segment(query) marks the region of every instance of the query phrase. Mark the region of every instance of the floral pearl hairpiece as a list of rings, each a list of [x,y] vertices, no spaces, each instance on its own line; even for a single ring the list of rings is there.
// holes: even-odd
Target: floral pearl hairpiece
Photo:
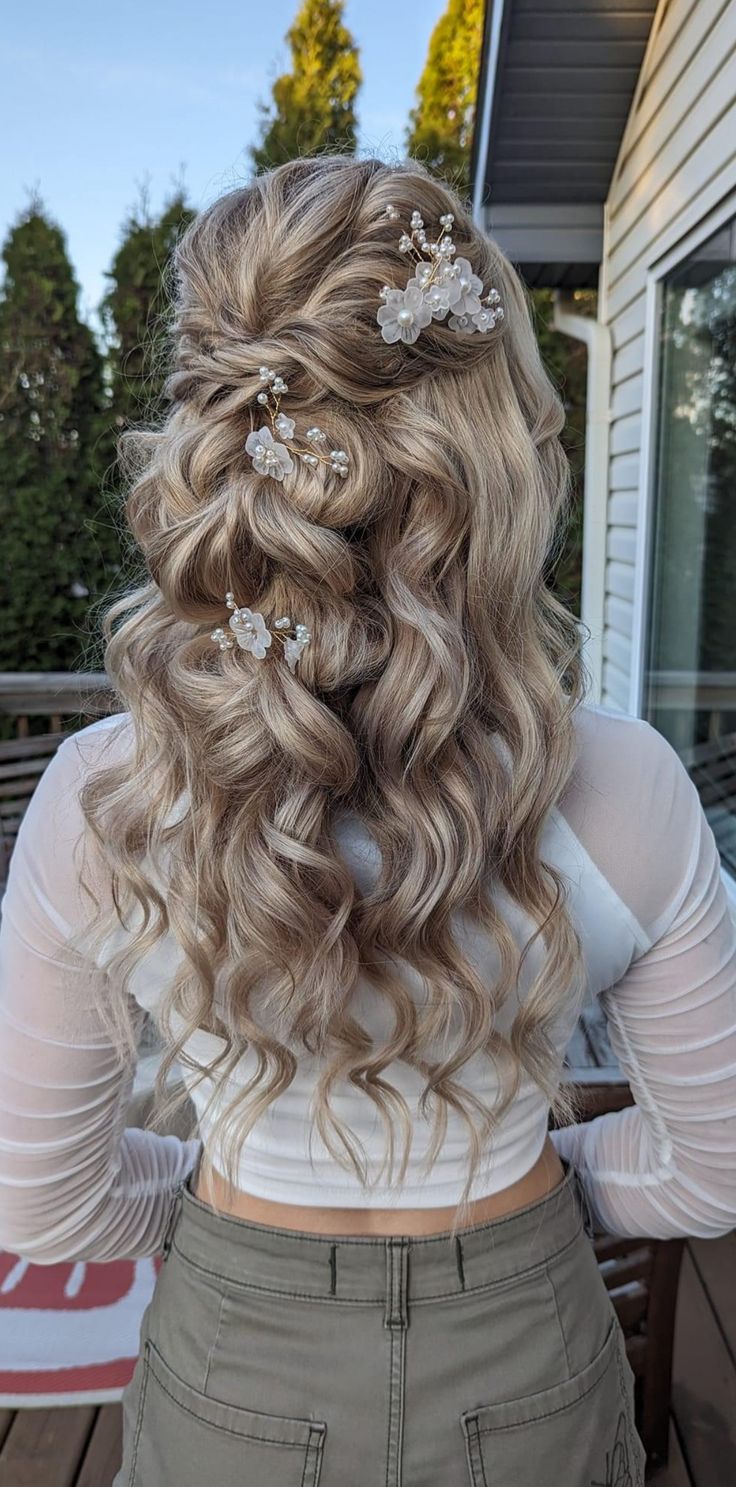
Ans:
[[[443,319],[452,310],[448,324],[454,331],[488,333],[504,315],[498,291],[492,287],[484,296],[482,280],[473,272],[470,262],[462,257],[453,259],[457,249],[449,233],[455,218],[449,212],[439,217],[441,232],[436,240],[429,241],[421,214],[415,210],[411,215],[410,231],[402,234],[398,244],[400,252],[412,255],[417,269],[403,290],[385,285],[381,291],[383,302],[376,315],[383,339],[390,343],[398,341],[413,343],[432,319]],[[396,206],[388,205],[384,213],[391,222],[399,220],[400,215]]]
[[[305,450],[294,445],[295,421],[279,410],[281,397],[288,392],[288,386],[282,377],[266,366],[260,366],[259,377],[265,388],[257,395],[257,401],[268,413],[271,427],[265,426],[249,434],[245,444],[246,451],[252,456],[255,471],[281,481],[295,469],[292,454],[313,468],[322,463],[329,465],[332,471],[343,477],[347,475],[349,462],[347,452],[334,448],[328,455],[319,448],[327,442],[327,435],[316,425],[307,430],[305,437],[311,447]],[[281,442],[274,438],[275,434],[281,436]]]
[[[257,659],[261,660],[265,658],[274,638],[282,642],[284,659],[293,673],[302,651],[312,638],[307,626],[297,623],[293,628],[289,616],[284,616],[276,620],[272,631],[267,627],[262,614],[237,605],[231,591],[224,596],[227,607],[233,611],[228,624],[233,634],[229,636],[220,625],[211,632],[211,637],[221,651],[233,648],[236,643],[240,648],[249,652]],[[285,633],[293,629],[293,634]]]

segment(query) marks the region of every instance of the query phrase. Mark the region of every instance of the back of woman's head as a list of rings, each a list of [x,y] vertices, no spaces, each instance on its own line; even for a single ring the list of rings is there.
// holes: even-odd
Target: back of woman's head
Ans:
[[[540,362],[525,292],[507,259],[474,225],[465,205],[418,164],[327,156],[292,161],[219,198],[189,226],[177,246],[167,413],[159,427],[124,434],[120,453],[131,478],[126,514],[151,580],[112,607],[106,619],[107,668],[132,719],[134,744],[125,760],[88,781],[83,802],[122,898],[141,901],[149,919],[120,960],[121,979],[167,929],[185,954],[160,1015],[169,1043],[157,1090],[195,1025],[219,1033],[227,1047],[222,1076],[250,1044],[260,1054],[262,1083],[238,1137],[292,1079],[299,1047],[321,1056],[314,1120],[336,1159],[363,1169],[353,1141],[330,1107],[335,1081],[351,1080],[385,1116],[390,1149],[395,1113],[409,1135],[408,1111],[384,1069],[395,1059],[406,1061],[426,1080],[423,1111],[435,1107],[435,1154],[450,1106],[470,1123],[468,1188],[482,1143],[527,1073],[564,1114],[567,1098],[556,1093],[553,1021],[571,994],[579,950],[555,870],[539,861],[540,831],[574,764],[572,713],[582,688],[576,623],[545,582],[568,499],[568,469],[559,441],[564,412]],[[486,333],[465,334],[434,318],[411,344],[383,340],[376,318],[384,285],[403,287],[409,270],[389,204],[406,224],[416,209],[430,228],[450,210],[457,250],[500,296],[505,317]],[[261,422],[259,367],[266,365],[288,383],[288,414],[301,430],[317,423],[349,457],[348,475],[298,460],[283,481],[257,472],[243,446]],[[296,616],[312,634],[294,673],[271,651],[264,660],[211,643],[228,592],[268,618]],[[508,1031],[496,1024],[521,968],[519,947],[495,900],[499,886],[527,915],[548,953]],[[457,1077],[464,1060],[482,1049],[494,1057],[507,1085],[493,1115],[478,1110]],[[361,889],[340,847],[339,823],[357,816],[376,844],[378,868]],[[496,947],[498,975],[485,978],[455,934],[460,910],[480,922]],[[353,997],[360,976],[392,1012],[385,1039],[377,1043],[356,1018]],[[166,891],[162,894],[146,866],[154,849],[166,850]],[[178,1036],[168,1020],[172,1008],[185,1022]]]

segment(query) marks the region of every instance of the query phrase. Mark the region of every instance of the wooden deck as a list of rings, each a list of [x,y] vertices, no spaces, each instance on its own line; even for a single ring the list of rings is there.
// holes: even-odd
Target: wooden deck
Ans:
[[[670,1430],[670,1458],[667,1466],[651,1473],[647,1480],[659,1487],[736,1487],[736,1231],[716,1241],[687,1240],[680,1274],[676,1314]],[[0,1487],[110,1487],[121,1460],[121,1406],[46,1408],[0,1411]],[[574,1078],[592,1083],[621,1080],[621,1073],[609,1045],[602,1014],[585,1012],[571,1046],[569,1061]]]

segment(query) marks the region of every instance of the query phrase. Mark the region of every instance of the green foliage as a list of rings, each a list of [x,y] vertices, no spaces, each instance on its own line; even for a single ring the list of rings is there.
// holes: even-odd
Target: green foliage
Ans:
[[[105,457],[106,408],[100,355],[91,332],[77,314],[78,289],[69,260],[64,236],[35,199],[11,230],[2,250],[6,273],[0,308],[0,523],[3,535],[0,575],[3,624],[0,636],[0,670],[70,669],[79,664],[90,600],[115,577],[119,566],[118,536],[100,496]]]
[[[416,103],[410,114],[406,143],[407,152],[424,163],[435,175],[451,184],[464,196],[469,192],[469,167],[482,41],[484,0],[448,0],[447,9],[435,26],[431,36],[427,58],[416,92]]]
[[[288,160],[323,152],[354,153],[356,125],[355,102],[362,78],[357,47],[343,20],[344,0],[305,0],[285,38],[291,49],[291,70],[277,78],[273,84],[271,107],[259,102],[261,137],[259,144],[249,149],[255,173],[260,173]]]
[[[160,408],[167,354],[166,336],[169,311],[169,267],[175,242],[194,215],[178,188],[158,218],[152,218],[144,198],[125,223],[121,242],[107,277],[111,284],[99,310],[108,341],[112,412],[116,429],[146,420]]]
[[[564,403],[567,418],[561,441],[570,462],[572,477],[572,497],[569,522],[566,532],[561,533],[552,579],[556,592],[576,614],[580,614],[583,536],[583,503],[587,390],[587,350],[583,343],[561,334],[553,325],[553,292],[548,289],[534,289],[531,293],[537,337],[543,362]],[[575,291],[575,312],[581,314],[595,314],[597,296],[594,291]]]

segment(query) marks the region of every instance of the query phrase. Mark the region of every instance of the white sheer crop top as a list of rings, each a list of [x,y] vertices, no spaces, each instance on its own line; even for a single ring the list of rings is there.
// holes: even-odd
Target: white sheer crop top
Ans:
[[[736,1227],[736,932],[713,833],[687,771],[671,745],[650,724],[586,703],[576,711],[577,764],[564,795],[545,823],[541,854],[565,875],[570,912],[583,944],[587,1004],[601,1003],[612,1049],[635,1097],[634,1105],[551,1132],[554,1146],[577,1166],[597,1229],[624,1236],[718,1236]],[[198,1137],[189,1141],[125,1125],[134,1074],[123,1067],[92,1011],[69,1037],[80,985],[62,966],[62,946],[90,911],[73,863],[85,829],[78,796],[86,771],[131,743],[131,720],[124,714],[94,723],[64,741],[42,776],[26,811],[13,853],[0,918],[0,1246],[38,1263],[143,1256],[159,1250],[175,1189],[190,1173],[203,1143],[216,1168],[220,1166],[211,1128],[220,1101],[232,1097],[232,1086],[215,1091],[205,1082],[191,1093],[199,1116]],[[466,1126],[450,1114],[444,1146],[428,1178],[419,1173],[432,1128],[417,1110],[407,1181],[400,1187],[380,1182],[365,1188],[322,1147],[308,1116],[316,1071],[305,1056],[294,1081],[255,1124],[242,1150],[238,1179],[243,1190],[266,1199],[325,1207],[428,1207],[455,1204],[465,1178]],[[495,1134],[491,1160],[479,1171],[472,1198],[506,1187],[532,1167],[546,1141],[549,1107],[540,1089],[525,1081]],[[368,1098],[346,1088],[334,1106],[360,1140],[376,1175],[384,1162],[384,1130]],[[152,1009],[171,975],[178,947],[164,939],[137,969],[131,992],[140,1009]],[[360,886],[375,868],[371,840],[356,819],[344,819],[340,843]],[[492,985],[494,948],[471,924],[457,923],[456,930]],[[460,1072],[468,1088],[491,1100],[493,1064],[477,1055]],[[401,1063],[385,1071],[413,1108],[422,1083]],[[185,1047],[188,1057],[207,1063],[219,1042],[201,1029]],[[580,1005],[558,1027],[560,1077]],[[362,1023],[378,1028],[378,1001],[358,985]],[[523,944],[533,929],[507,901],[502,909]],[[531,954],[519,997],[539,965]],[[510,1020],[515,1006],[510,998],[500,1014]],[[214,1092],[208,1119],[203,1108]]]

